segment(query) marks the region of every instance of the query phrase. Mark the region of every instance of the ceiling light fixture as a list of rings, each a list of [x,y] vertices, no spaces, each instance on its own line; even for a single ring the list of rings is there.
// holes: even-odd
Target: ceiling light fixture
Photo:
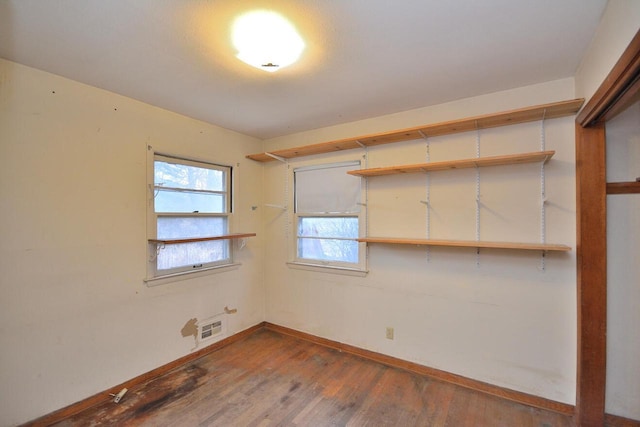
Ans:
[[[234,21],[232,33],[232,41],[238,52],[237,57],[244,62],[252,66],[269,72],[273,72],[290,65],[297,61],[305,48],[305,43],[292,24],[285,18],[276,12],[264,10],[258,10],[243,14]]]

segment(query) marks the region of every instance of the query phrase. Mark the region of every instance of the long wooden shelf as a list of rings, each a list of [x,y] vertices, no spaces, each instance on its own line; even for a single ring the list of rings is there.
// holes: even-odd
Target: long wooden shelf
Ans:
[[[232,234],[216,236],[205,237],[197,238],[189,238],[167,239],[149,239],[148,243],[167,245],[187,243],[202,242],[207,241],[222,240],[241,239],[256,236],[256,233],[232,233]]]
[[[610,195],[623,194],[640,194],[640,182],[636,181],[632,181],[628,182],[613,182],[607,183],[606,188],[606,193]]]
[[[365,238],[358,238],[357,242],[388,244],[413,245],[438,246],[459,247],[484,248],[499,249],[524,250],[558,251],[562,252],[571,251],[571,247],[565,245],[559,244],[525,243],[509,242],[468,241],[460,240],[415,239],[407,238],[371,237]]]
[[[420,126],[406,129],[374,134],[291,148],[272,151],[268,153],[247,154],[247,158],[261,162],[273,161],[277,157],[286,159],[345,150],[360,148],[364,146],[373,146],[419,139],[425,137],[431,137],[496,127],[545,119],[552,119],[576,114],[584,102],[584,98],[539,105],[503,112]]]
[[[547,162],[556,152],[551,150],[549,151],[544,151],[506,155],[455,160],[407,165],[365,169],[348,171],[347,173],[356,176],[366,177],[410,173],[415,173],[479,167],[484,167],[537,162]]]

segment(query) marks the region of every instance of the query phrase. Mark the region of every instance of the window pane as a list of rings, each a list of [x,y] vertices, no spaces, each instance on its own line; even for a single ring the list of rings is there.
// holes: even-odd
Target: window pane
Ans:
[[[189,213],[197,211],[201,213],[225,213],[225,196],[221,194],[201,193],[197,193],[185,191],[176,191],[156,189],[157,193],[154,200],[155,212],[176,213]]]
[[[188,189],[206,190],[213,191],[225,191],[225,183],[224,181],[225,173],[221,170],[198,167],[161,161],[155,161],[155,185],[159,186]]]
[[[198,269],[203,264],[221,261],[229,259],[229,240],[217,240],[215,241],[210,241],[168,245],[160,249],[157,259],[157,270],[165,270],[187,266],[197,266]]]
[[[351,240],[321,239],[314,238],[298,238],[298,257],[301,258],[325,261],[338,261],[352,263],[358,263],[358,242]]]
[[[189,238],[208,237],[227,234],[227,218],[223,217],[158,217],[157,222],[157,239]]]
[[[300,217],[298,221],[298,237],[329,237],[354,238],[358,237],[358,217]]]

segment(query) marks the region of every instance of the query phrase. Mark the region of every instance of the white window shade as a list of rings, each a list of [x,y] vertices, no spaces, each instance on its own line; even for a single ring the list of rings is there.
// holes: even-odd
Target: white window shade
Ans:
[[[360,211],[361,178],[347,174],[347,171],[359,168],[359,162],[350,162],[326,167],[315,167],[301,168],[294,170],[295,178],[295,192],[296,198],[295,202],[296,212],[301,213],[355,213]]]

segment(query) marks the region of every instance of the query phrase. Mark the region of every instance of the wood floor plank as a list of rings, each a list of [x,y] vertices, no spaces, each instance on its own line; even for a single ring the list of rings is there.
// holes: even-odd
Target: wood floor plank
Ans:
[[[446,422],[449,412],[449,407],[452,401],[453,396],[458,387],[454,385],[437,380],[429,380],[422,397],[425,403],[422,411],[421,416],[418,420],[418,425],[439,426],[444,426]]]
[[[399,426],[461,427],[470,426],[568,427],[572,424],[569,416],[537,409],[373,361],[263,328],[243,339],[132,388],[119,404],[104,402],[56,424],[60,426],[122,425],[165,426]]]

